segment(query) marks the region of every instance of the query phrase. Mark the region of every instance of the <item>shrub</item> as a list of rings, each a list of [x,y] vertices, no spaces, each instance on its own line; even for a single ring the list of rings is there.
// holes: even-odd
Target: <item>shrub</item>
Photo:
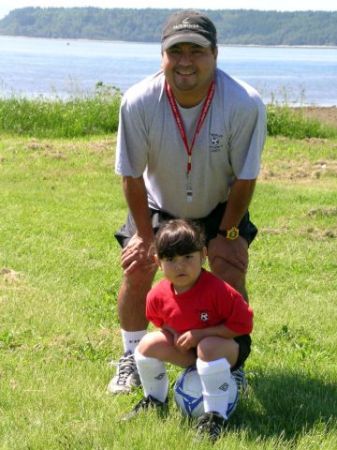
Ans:
[[[318,138],[329,138],[337,136],[337,129],[326,125],[316,120],[305,118],[303,114],[294,108],[291,108],[287,106],[272,105],[267,106],[267,113],[268,117],[267,124],[267,131],[270,136],[278,136],[280,135],[293,138],[300,139],[315,137]]]
[[[40,137],[76,137],[88,135],[112,133],[117,130],[119,109],[121,95],[119,90],[112,87],[106,86],[101,83],[97,83],[95,92],[92,96],[72,98],[66,100],[58,98],[52,100],[42,97],[32,99],[12,97],[8,99],[0,99],[0,130],[7,133]]]

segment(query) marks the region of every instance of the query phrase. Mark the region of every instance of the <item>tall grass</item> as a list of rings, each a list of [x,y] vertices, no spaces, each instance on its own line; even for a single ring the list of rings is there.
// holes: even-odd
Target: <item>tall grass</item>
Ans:
[[[75,96],[66,100],[58,98],[52,100],[45,97],[40,97],[36,99],[30,99],[23,97],[12,97],[0,100],[0,132],[17,135],[53,138],[64,138],[106,134],[116,132],[118,125],[118,117],[121,95],[119,90],[100,82],[96,84],[96,89],[93,96]],[[271,104],[267,106],[268,120],[267,128],[269,136],[285,136],[300,139],[313,137],[328,138],[337,136],[337,129],[323,124],[318,121],[306,118],[298,111],[285,105]]]
[[[284,136],[297,139],[312,138],[314,137],[319,138],[332,138],[337,136],[337,128],[324,124],[317,120],[305,118],[303,114],[295,108],[291,108],[286,105],[281,106],[276,104],[272,104],[267,107],[268,122],[267,125],[268,136]]]
[[[85,97],[76,97],[65,100],[58,98],[52,100],[42,97],[35,99],[14,96],[8,99],[0,99],[0,131],[11,134],[40,137],[59,138],[66,138],[111,133],[117,131],[120,99],[120,92],[111,87],[98,83],[94,95]]]

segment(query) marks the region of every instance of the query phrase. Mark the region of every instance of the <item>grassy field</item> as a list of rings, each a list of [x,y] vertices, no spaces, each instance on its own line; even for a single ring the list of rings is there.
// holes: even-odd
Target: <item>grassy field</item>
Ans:
[[[119,179],[113,174],[115,135],[73,139],[40,139],[0,135],[0,142],[0,406],[0,449],[29,449],[34,450],[79,449],[194,449],[193,434],[188,423],[183,422],[172,401],[169,417],[163,422],[152,413],[138,418],[133,423],[119,423],[119,418],[142,394],[137,392],[125,397],[112,397],[106,394],[106,386],[114,371],[109,362],[119,358],[121,351],[116,306],[116,297],[120,282],[119,250],[112,233],[123,221],[126,212]],[[214,447],[230,449],[335,450],[337,446],[337,366],[336,362],[337,222],[337,139],[302,139],[268,138],[260,180],[251,210],[252,218],[261,230],[251,249],[248,281],[251,303],[255,311],[254,349],[246,367],[250,388],[233,416],[227,433]],[[175,380],[177,369],[170,367],[170,379]],[[209,443],[202,443],[197,448],[213,448]]]

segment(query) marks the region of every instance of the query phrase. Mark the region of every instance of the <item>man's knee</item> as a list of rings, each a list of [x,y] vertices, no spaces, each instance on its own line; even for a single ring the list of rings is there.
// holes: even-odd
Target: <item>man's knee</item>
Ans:
[[[220,257],[215,257],[210,265],[211,271],[218,277],[222,279],[232,286],[236,289],[241,286],[245,284],[245,278],[246,274],[222,258]]]
[[[130,273],[124,275],[122,283],[124,289],[142,292],[146,291],[150,289],[156,272],[156,270],[149,270],[141,267],[136,269]]]

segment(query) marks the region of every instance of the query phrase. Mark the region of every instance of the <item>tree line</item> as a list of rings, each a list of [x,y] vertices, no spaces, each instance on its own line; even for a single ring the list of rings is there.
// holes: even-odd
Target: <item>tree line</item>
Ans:
[[[13,10],[0,21],[0,34],[7,35],[54,38],[77,39],[117,40],[139,42],[159,42],[163,25],[166,19],[175,10],[169,9],[106,9],[89,7],[73,8],[50,8],[28,7]],[[218,31],[218,44],[235,45],[292,45],[337,46],[337,12],[311,11],[293,12],[260,11],[254,10],[203,10],[214,22]]]

